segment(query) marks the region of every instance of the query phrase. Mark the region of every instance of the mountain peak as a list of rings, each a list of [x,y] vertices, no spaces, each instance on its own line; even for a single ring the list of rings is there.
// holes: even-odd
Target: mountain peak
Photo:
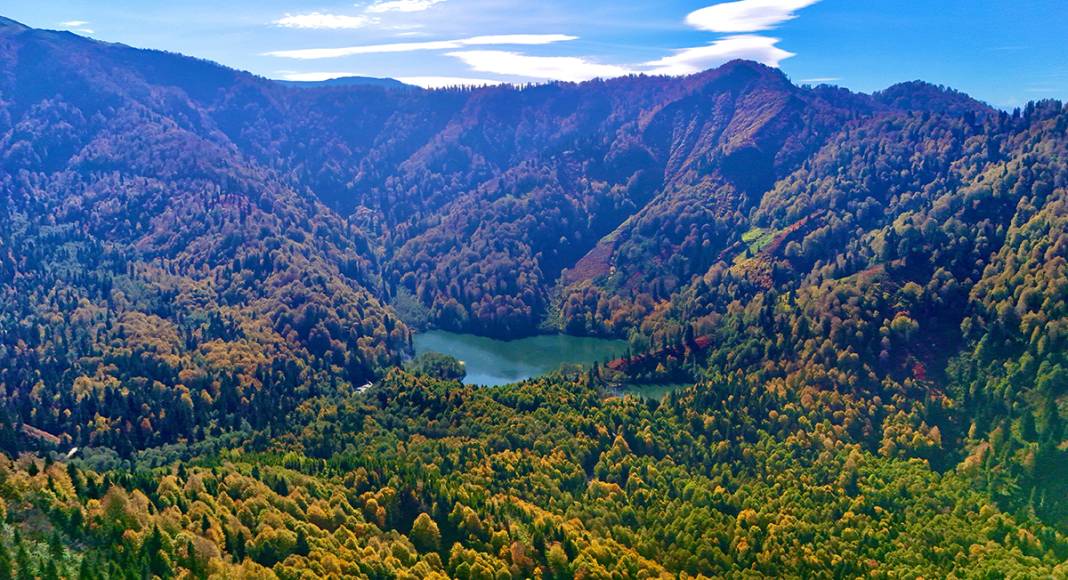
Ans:
[[[720,66],[719,70],[731,71],[736,70],[746,70],[756,72],[762,74],[774,74],[779,73],[779,69],[772,67],[756,61],[745,59],[734,59]]]
[[[755,61],[749,60],[736,59],[728,62],[716,68],[695,74],[691,78],[703,85],[709,82],[722,82],[748,84],[755,81],[790,84],[784,73],[779,69],[765,65]]]
[[[882,91],[875,93],[874,98],[886,105],[899,109],[928,111],[940,113],[962,113],[966,112],[981,113],[986,113],[991,111],[990,107],[966,94],[951,88],[918,80],[895,84]]]
[[[749,75],[754,77],[770,79],[784,79],[786,78],[780,69],[766,65],[756,61],[741,59],[734,59],[717,67],[698,74],[697,76],[713,74],[717,76],[727,76],[740,74]]]

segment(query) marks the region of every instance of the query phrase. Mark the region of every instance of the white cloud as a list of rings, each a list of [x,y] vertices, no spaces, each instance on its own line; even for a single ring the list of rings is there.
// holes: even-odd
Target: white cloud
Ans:
[[[393,53],[433,50],[453,50],[470,46],[503,45],[542,45],[578,39],[574,36],[555,34],[517,34],[515,35],[491,35],[452,40],[368,45],[334,48],[287,50],[264,53],[265,56],[270,56],[306,60],[337,58],[355,55]]]
[[[92,29],[85,28],[82,28],[74,30],[82,34],[95,34],[95,31]]]
[[[364,14],[354,15],[348,15],[324,13],[317,11],[299,14],[287,14],[283,17],[273,21],[274,25],[288,28],[311,29],[357,29],[381,23],[379,19],[375,14],[381,14],[389,12],[404,12],[408,13],[424,11],[446,0],[380,0],[368,6],[363,10]],[[85,23],[80,21],[72,21],[64,25],[79,26]]]
[[[366,12],[371,13],[402,12],[408,13],[425,11],[436,5],[446,0],[380,0],[367,7]]]
[[[776,46],[779,39],[755,35],[737,35],[724,38],[705,46],[677,50],[674,54],[655,61],[647,62],[644,66],[649,68],[651,74],[676,75],[694,74],[737,59],[753,60],[772,67],[778,67],[780,62],[795,55]]]
[[[693,74],[738,59],[753,60],[772,67],[778,67],[782,61],[796,55],[777,46],[779,39],[755,34],[735,34],[718,39],[706,46],[679,49],[669,56],[643,64],[652,74],[678,75]],[[720,33],[747,33],[772,29],[783,23],[797,17],[797,11],[814,4],[820,0],[737,0],[715,4],[692,12],[685,18],[688,24],[697,29]],[[825,82],[839,79],[810,79]]]
[[[407,84],[430,89],[439,88],[461,86],[475,86],[475,87],[505,84],[507,82],[495,79],[456,77],[433,76],[414,76],[410,77],[398,77],[397,80]]]
[[[839,77],[816,77],[812,78],[801,79],[796,82],[802,84],[822,84],[836,82],[842,79]]]
[[[690,13],[686,20],[689,25],[697,29],[723,33],[733,33],[769,30],[786,21],[796,18],[796,11],[816,3],[820,0],[740,0],[732,2],[719,3]]]
[[[492,50],[477,50],[447,53],[448,55],[460,59],[474,71],[494,74],[511,75],[544,80],[556,80],[579,82],[597,78],[610,78],[630,74],[634,71],[620,66],[596,63],[581,57],[549,57],[531,56],[513,52]]]
[[[71,20],[59,23],[59,25],[68,28],[81,28],[90,23],[88,21],[80,20]]]
[[[735,0],[716,4],[691,12],[685,21],[696,29],[728,34],[704,46],[678,49],[668,56],[652,61],[634,65],[603,64],[584,56],[538,56],[493,48],[468,50],[473,47],[534,46],[576,40],[576,36],[560,34],[530,34],[488,35],[448,40],[414,41],[329,48],[283,50],[267,52],[265,56],[304,60],[339,58],[358,55],[401,53],[420,51],[448,51],[447,55],[461,60],[474,72],[542,80],[557,80],[579,82],[595,78],[611,78],[639,72],[668,75],[694,74],[736,59],[753,60],[775,68],[795,54],[778,47],[779,39],[757,34],[740,34],[772,29],[796,17],[798,11],[820,0]],[[363,15],[347,16],[316,12],[287,16],[276,21],[275,25],[299,28],[358,28],[370,25],[381,25],[377,14],[422,12],[447,0],[378,0],[363,8]],[[497,84],[504,81],[460,76],[410,76],[400,80],[425,87]],[[295,73],[308,80],[322,80],[349,73]],[[399,36],[419,35],[408,27],[393,25]],[[801,81],[813,83],[835,81],[840,79],[828,77]]]
[[[419,23],[396,23],[398,24],[382,25],[381,29],[389,31],[420,31],[426,28],[425,24]]]
[[[376,22],[375,18],[363,15],[351,16],[314,12],[305,14],[288,14],[272,23],[277,26],[289,28],[312,29],[356,29],[365,27]]]

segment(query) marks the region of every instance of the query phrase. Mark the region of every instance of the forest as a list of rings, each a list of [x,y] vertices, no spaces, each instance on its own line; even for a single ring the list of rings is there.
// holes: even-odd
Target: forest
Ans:
[[[26,27],[0,17],[0,578],[856,578],[1068,578],[1068,132],[1068,109],[1051,99],[1003,112],[948,88],[916,81],[866,95],[828,86],[798,87],[779,70],[743,60],[688,77],[631,76],[606,81],[431,90],[359,85],[294,87],[191,58]],[[465,385],[463,364],[442,355],[412,356],[412,334],[428,327],[509,339],[549,332],[627,339],[625,358],[491,389]],[[621,381],[686,382],[662,401],[619,395]]]

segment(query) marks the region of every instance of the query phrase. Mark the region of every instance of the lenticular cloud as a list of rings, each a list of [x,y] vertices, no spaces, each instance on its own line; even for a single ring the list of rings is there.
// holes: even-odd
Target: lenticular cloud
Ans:
[[[816,3],[819,0],[739,0],[739,1],[716,4],[690,13],[687,18],[687,23],[694,28],[713,32],[728,33],[753,32],[772,29],[783,22],[796,18],[796,11]]]

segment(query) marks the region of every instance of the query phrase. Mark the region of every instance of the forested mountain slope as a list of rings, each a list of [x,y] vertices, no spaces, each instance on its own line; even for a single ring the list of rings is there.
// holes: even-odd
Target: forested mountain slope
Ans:
[[[408,331],[368,288],[380,286],[378,265],[367,238],[311,196],[299,194],[278,172],[243,154],[190,95],[210,81],[234,83],[242,76],[205,63],[96,43],[67,34],[8,28],[0,36],[3,55],[0,205],[5,226],[0,236],[3,305],[0,379],[7,388],[9,405],[21,419],[47,431],[70,435],[76,444],[102,444],[126,451],[239,424],[243,418],[259,424],[278,418],[277,409],[295,406],[314,376],[362,383],[398,360],[408,343]],[[175,78],[202,86],[160,86],[150,82],[163,66],[175,70]]]
[[[798,166],[850,119],[876,117],[889,111],[927,106],[929,111],[987,111],[978,103],[922,85],[902,87],[880,99],[830,89],[798,90],[778,71],[743,61],[687,78],[629,78],[578,85],[556,84],[526,88],[500,87],[466,91],[391,91],[373,87],[344,87],[297,91],[212,64],[172,55],[97,43],[68,34],[6,27],[7,123],[30,122],[36,107],[67,107],[88,120],[121,102],[132,102],[234,155],[242,163],[259,167],[303,196],[320,201],[373,237],[377,251],[388,257],[385,293],[414,295],[436,325],[502,335],[533,332],[556,297],[553,292],[565,268],[574,271],[563,278],[570,286],[619,268],[611,294],[670,292],[713,262],[763,192]],[[37,168],[55,169],[87,146],[87,129],[73,122],[68,141],[53,144]],[[631,262],[643,263],[642,270],[631,271]],[[569,319],[571,331],[583,328]],[[594,324],[587,332],[605,331]]]
[[[867,96],[831,87],[797,88],[779,71],[744,61],[683,78],[634,77],[574,84],[431,91],[358,86],[295,88],[199,60],[28,28],[0,18],[0,446],[13,458],[0,464],[0,572],[95,577],[201,576],[526,577],[1061,577],[1068,573],[1068,429],[1068,110],[1048,100],[1008,114],[944,88],[916,81]],[[510,338],[544,329],[629,338],[635,354],[616,370],[596,368],[485,390],[394,369],[410,351],[411,327],[425,324]],[[696,384],[661,402],[611,396],[616,381],[680,378]],[[70,461],[46,453],[88,446]]]

